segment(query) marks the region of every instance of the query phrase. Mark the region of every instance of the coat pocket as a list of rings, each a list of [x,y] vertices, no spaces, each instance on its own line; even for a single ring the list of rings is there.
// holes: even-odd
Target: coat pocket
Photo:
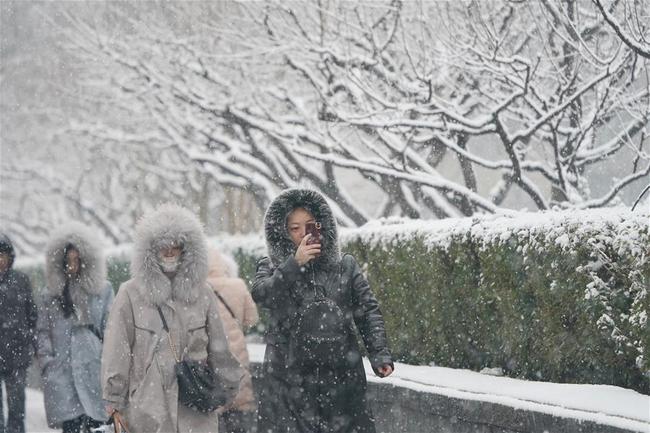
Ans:
[[[207,332],[207,329],[205,321],[198,321],[190,324],[188,328],[188,341],[186,351],[187,356],[191,359],[198,360],[202,360],[206,359],[208,354],[207,351],[209,339]]]
[[[133,346],[133,361],[130,388],[130,394],[140,382],[144,380],[147,371],[152,364],[154,359],[154,355],[158,348],[159,344],[159,338],[154,330],[134,325],[135,339]]]
[[[163,385],[163,378],[156,357],[155,352],[152,361],[148,363],[140,380],[133,384],[134,386],[130,389],[127,414],[128,424],[143,423],[147,429],[152,428],[160,423],[169,416],[166,402],[167,394]]]

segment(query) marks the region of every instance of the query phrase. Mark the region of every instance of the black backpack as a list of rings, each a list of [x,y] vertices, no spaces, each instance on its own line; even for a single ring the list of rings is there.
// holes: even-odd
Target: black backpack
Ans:
[[[315,284],[313,289],[317,292],[314,299],[304,302],[294,318],[291,334],[290,345],[290,360],[293,365],[301,369],[318,369],[337,370],[346,366],[350,344],[351,329],[347,319],[338,305],[332,300],[328,298],[322,285],[322,293],[318,293]]]

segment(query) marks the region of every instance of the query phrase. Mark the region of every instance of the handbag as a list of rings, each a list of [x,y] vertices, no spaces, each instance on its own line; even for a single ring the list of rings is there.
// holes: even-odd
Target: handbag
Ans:
[[[114,427],[114,433],[130,433],[126,426],[126,425],[120,414],[117,410],[114,410],[109,419],[108,425],[112,423]]]
[[[178,356],[165,318],[160,307],[158,305],[158,311],[162,321],[164,330],[167,334],[169,344],[175,360],[175,373],[178,383],[178,389],[179,401],[184,405],[200,412],[207,413],[215,410],[226,403],[227,399],[225,388],[219,377],[208,364],[207,361],[200,361],[188,359],[181,360]]]

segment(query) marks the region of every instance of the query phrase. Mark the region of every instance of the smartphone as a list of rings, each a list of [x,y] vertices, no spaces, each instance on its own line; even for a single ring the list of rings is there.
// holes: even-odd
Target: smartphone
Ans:
[[[305,230],[305,235],[310,234],[312,235],[307,241],[307,245],[316,244],[321,244],[321,222],[310,222],[306,223]]]

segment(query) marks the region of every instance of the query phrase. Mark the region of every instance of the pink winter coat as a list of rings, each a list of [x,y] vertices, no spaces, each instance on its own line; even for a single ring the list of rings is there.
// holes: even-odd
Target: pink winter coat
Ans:
[[[234,314],[234,317],[219,299],[217,303],[219,312],[228,340],[228,344],[231,352],[244,368],[245,372],[240,383],[238,394],[232,404],[219,411],[229,410],[250,411],[254,410],[256,401],[253,391],[251,375],[249,369],[250,362],[243,331],[256,324],[259,318],[257,308],[243,280],[237,277],[237,265],[233,260],[220,254],[215,249],[209,249],[209,270],[208,281],[214,291],[220,295],[228,305]]]

